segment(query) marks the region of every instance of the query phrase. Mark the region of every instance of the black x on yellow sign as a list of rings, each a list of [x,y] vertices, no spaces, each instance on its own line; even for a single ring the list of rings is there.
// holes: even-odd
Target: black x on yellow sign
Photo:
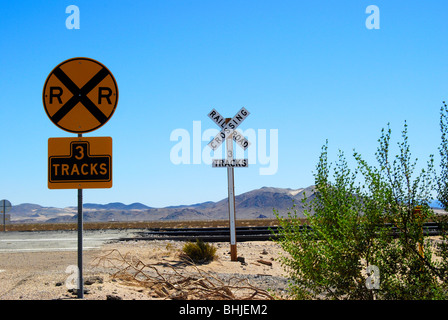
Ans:
[[[48,116],[53,123],[60,128],[69,132],[76,133],[83,133],[90,132],[97,129],[106,123],[112,116],[116,108],[118,100],[118,88],[115,80],[112,74],[104,65],[97,61],[89,58],[74,58],[65,61],[56,66],[49,75],[46,80],[43,91],[43,105]]]

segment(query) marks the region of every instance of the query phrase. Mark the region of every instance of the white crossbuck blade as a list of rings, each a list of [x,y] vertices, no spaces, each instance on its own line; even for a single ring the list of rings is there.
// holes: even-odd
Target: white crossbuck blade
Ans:
[[[233,140],[241,147],[245,150],[249,147],[250,143],[242,134],[235,130],[245,119],[250,113],[243,107],[242,107],[234,117],[226,124],[225,122],[225,118],[223,117],[214,109],[208,114],[209,118],[223,129],[209,142],[208,146],[214,151],[224,142],[226,138],[232,135]]]

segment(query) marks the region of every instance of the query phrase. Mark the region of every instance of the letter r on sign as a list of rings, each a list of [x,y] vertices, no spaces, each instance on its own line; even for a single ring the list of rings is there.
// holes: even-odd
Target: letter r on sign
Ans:
[[[102,98],[106,98],[108,104],[112,104],[111,99],[110,101],[110,97],[112,94],[112,90],[108,87],[99,87],[98,92],[98,104],[101,104],[102,102]],[[107,91],[107,94],[103,94],[103,91]]]
[[[62,104],[62,101],[61,96],[63,92],[63,89],[61,87],[57,86],[58,87],[50,87],[50,98],[49,103],[52,104],[53,102],[53,98],[56,98],[58,100],[59,104]],[[56,90],[57,92],[57,93],[55,92]]]

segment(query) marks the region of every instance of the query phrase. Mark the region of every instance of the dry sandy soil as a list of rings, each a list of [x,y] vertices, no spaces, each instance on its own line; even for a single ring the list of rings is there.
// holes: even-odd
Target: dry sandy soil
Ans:
[[[132,280],[134,275],[126,271],[123,276],[114,275],[117,271],[122,270],[127,266],[123,261],[122,256],[128,261],[141,262],[146,265],[152,265],[162,276],[167,277],[171,276],[175,270],[186,276],[199,276],[199,270],[186,263],[179,257],[179,253],[184,243],[169,241],[129,241],[127,242],[114,242],[103,245],[100,250],[85,250],[83,255],[84,263],[83,271],[86,293],[83,299],[90,300],[121,299],[126,300],[169,299],[171,293],[165,289],[158,287],[151,288],[135,281],[127,281],[125,277]],[[77,251],[64,251],[60,252],[40,252],[0,253],[0,300],[14,300],[23,299],[32,300],[77,299],[76,294],[69,290],[73,274],[69,266],[77,266]],[[231,282],[233,277],[246,278],[250,285],[267,290],[273,289],[277,295],[285,294],[284,290],[287,286],[284,269],[276,259],[281,249],[279,245],[273,242],[246,242],[238,243],[238,256],[244,258],[244,262],[234,262],[230,260],[230,245],[226,243],[218,243],[212,244],[217,247],[216,259],[210,263],[197,266],[207,278],[209,275],[222,281],[226,284]],[[239,280],[238,284],[242,286],[248,284]],[[149,269],[144,269],[149,273],[155,270]]]

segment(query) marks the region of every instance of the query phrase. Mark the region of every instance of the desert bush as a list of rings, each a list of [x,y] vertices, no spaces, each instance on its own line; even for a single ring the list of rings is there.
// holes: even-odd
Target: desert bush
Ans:
[[[323,146],[315,174],[315,192],[312,199],[303,198],[304,214],[307,219],[307,225],[300,221],[294,206],[285,216],[274,210],[281,226],[278,241],[287,254],[281,256],[280,260],[290,276],[290,292],[296,299],[448,299],[448,267],[446,249],[446,234],[442,235],[442,241],[435,243],[421,233],[423,223],[435,219],[435,214],[429,206],[436,188],[433,156],[429,157],[426,168],[416,173],[417,159],[412,159],[408,142],[407,127],[405,122],[398,153],[392,160],[390,156],[391,129],[383,129],[376,154],[377,166],[369,166],[359,153],[354,152],[356,167],[353,171],[348,165],[344,153],[340,151],[338,161],[332,165],[327,162],[328,142]]]
[[[215,258],[215,254],[217,249],[212,245],[208,243],[204,243],[201,239],[196,239],[196,242],[187,242],[183,247],[182,252],[185,258],[187,257],[196,263],[203,263],[211,261]]]

